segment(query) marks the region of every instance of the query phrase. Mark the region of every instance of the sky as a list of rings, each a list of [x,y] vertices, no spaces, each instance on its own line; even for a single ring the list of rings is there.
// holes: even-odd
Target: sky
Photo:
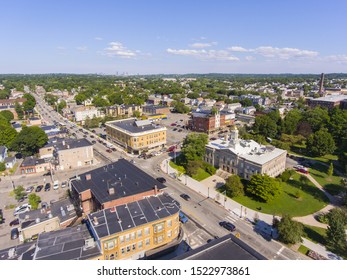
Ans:
[[[347,0],[341,0],[290,0],[285,1],[271,0],[208,0],[107,0],[61,0],[57,1],[37,0],[13,0],[0,2],[0,73],[21,73],[26,74],[49,73],[88,73],[128,75],[145,74],[227,73],[326,73],[347,72],[347,41],[346,30]]]

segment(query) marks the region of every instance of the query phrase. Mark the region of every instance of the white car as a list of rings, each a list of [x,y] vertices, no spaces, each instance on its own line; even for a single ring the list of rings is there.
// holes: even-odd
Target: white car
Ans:
[[[65,188],[67,185],[67,181],[63,181],[61,185],[61,188]]]
[[[55,182],[54,180],[53,186],[54,191],[55,190],[59,188],[59,181],[57,180]]]
[[[16,207],[14,212],[14,216],[27,212],[31,210],[31,205],[29,204],[23,204],[23,205]]]

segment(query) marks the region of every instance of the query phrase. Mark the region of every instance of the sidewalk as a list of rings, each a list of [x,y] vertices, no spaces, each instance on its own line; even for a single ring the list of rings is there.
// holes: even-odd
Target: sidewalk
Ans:
[[[169,165],[169,159],[164,159],[160,165],[163,172],[168,174],[171,177],[179,180],[183,184],[184,184],[196,192],[202,194],[202,195],[211,199],[225,208],[232,214],[249,222],[253,222],[257,220],[261,221],[262,226],[262,230],[264,233],[271,234],[273,215],[261,213],[251,209],[249,209],[220,193],[216,191],[215,186],[216,186],[222,183],[223,179],[213,179],[213,176],[201,182],[197,181],[183,173],[180,177],[177,171]],[[324,246],[312,242],[304,238],[302,244],[308,248],[329,259],[334,258],[333,254],[327,251]],[[319,222],[314,218],[314,214],[302,217],[296,217],[293,219],[308,225],[327,228],[327,225]],[[329,204],[319,212],[327,212],[335,206]],[[310,176],[307,177],[324,192],[323,188]],[[331,195],[327,197],[336,203],[335,199]],[[213,184],[210,183],[212,179]]]

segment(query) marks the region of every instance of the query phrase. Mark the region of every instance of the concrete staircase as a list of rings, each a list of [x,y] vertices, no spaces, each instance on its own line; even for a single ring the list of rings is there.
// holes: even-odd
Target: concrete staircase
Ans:
[[[228,178],[228,177],[232,175],[232,174],[229,173],[221,169],[219,169],[217,170],[215,175],[216,175],[224,179],[224,180]]]

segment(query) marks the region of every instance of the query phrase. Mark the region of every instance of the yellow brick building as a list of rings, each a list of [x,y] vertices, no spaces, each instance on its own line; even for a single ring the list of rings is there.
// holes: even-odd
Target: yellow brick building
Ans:
[[[139,154],[143,151],[158,150],[162,148],[166,145],[166,127],[161,126],[149,120],[138,120],[135,118],[128,119],[106,122],[106,128],[107,140],[121,146],[128,152]]]
[[[88,215],[88,221],[91,231],[101,250],[101,256],[97,259],[112,260],[116,260],[139,259],[146,258],[155,252],[178,245],[182,237],[180,230],[179,213],[179,208],[174,200],[166,193],[157,196],[153,196],[137,201],[99,211]]]

